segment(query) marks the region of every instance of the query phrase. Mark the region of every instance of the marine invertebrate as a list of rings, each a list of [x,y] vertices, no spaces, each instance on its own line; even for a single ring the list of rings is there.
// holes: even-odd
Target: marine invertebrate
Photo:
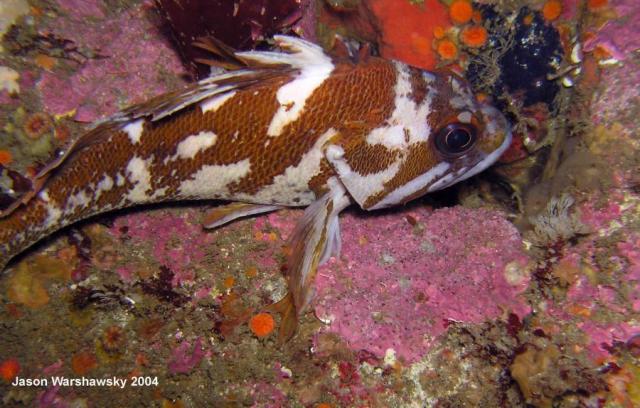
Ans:
[[[249,322],[249,327],[253,334],[260,338],[266,337],[273,332],[275,326],[275,322],[271,314],[267,313],[258,313],[251,318]]]
[[[444,60],[454,60],[458,54],[458,50],[456,44],[452,40],[448,39],[443,39],[437,43],[436,47],[438,55]]]
[[[117,353],[122,350],[126,342],[126,336],[124,331],[121,326],[113,325],[106,328],[103,333],[100,340],[101,345],[103,350],[108,353]]]
[[[461,31],[460,36],[461,42],[467,46],[473,48],[479,48],[485,45],[487,41],[488,36],[487,32],[485,28],[479,25],[472,25],[466,27]]]
[[[82,351],[72,356],[71,363],[71,367],[74,373],[78,375],[82,375],[86,374],[97,367],[97,361],[96,357],[93,353],[86,351]]]
[[[9,150],[2,149],[1,151],[0,149],[0,165],[5,166],[9,165],[13,160],[13,156]]]
[[[367,3],[377,21],[381,33],[380,52],[383,57],[400,60],[411,65],[427,69],[433,69],[437,66],[438,60],[437,51],[433,48],[434,32],[436,28],[445,29],[451,26],[451,21],[448,8],[438,0],[426,0],[420,4],[413,4],[408,1],[388,0],[375,0]]]
[[[553,21],[557,19],[561,15],[562,11],[562,5],[561,1],[557,0],[548,0],[544,5],[542,9],[542,14],[545,20],[549,21]]]
[[[459,24],[464,24],[468,22],[472,19],[473,15],[473,8],[470,1],[466,0],[454,0],[449,7],[449,15],[453,21]]]
[[[563,59],[564,52],[558,30],[544,18],[540,12],[524,7],[518,11],[512,25],[508,22],[514,17],[501,14],[491,7],[484,5],[481,9],[483,17],[483,25],[487,30],[487,52],[474,54],[468,64],[467,75],[477,90],[488,93],[497,101],[520,101],[512,103],[501,102],[501,107],[505,108],[509,105],[521,104],[523,108],[542,102],[551,110],[560,88],[558,82],[553,79]]]
[[[37,112],[27,117],[23,124],[23,129],[27,137],[33,140],[39,139],[42,136],[51,130],[53,124],[50,117],[46,113],[42,112]]]
[[[526,238],[535,245],[542,247],[554,244],[561,241],[566,242],[575,237],[589,232],[589,228],[581,222],[577,213],[570,211],[575,201],[569,194],[564,194],[559,197],[552,197],[549,201],[544,212],[529,219],[533,227],[533,231]]]
[[[18,374],[20,370],[20,365],[17,359],[13,358],[8,359],[4,360],[0,363],[0,378],[6,382],[12,382],[13,380]]]

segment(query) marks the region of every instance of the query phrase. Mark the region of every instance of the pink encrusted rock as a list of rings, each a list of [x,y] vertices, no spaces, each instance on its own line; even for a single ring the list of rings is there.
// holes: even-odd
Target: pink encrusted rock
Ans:
[[[205,256],[207,247],[215,240],[212,235],[207,233],[197,221],[189,219],[194,215],[193,211],[185,210],[182,217],[166,214],[160,216],[142,212],[134,213],[117,218],[111,231],[114,236],[122,236],[122,228],[126,226],[127,234],[131,239],[133,245],[144,245],[150,248],[158,263],[167,267],[175,274],[171,284],[175,287],[192,280],[194,275],[191,265],[202,260]],[[131,270],[127,267],[116,269],[123,280],[127,281],[131,280]]]
[[[327,266],[320,269],[317,280],[316,313],[322,320],[331,321],[323,331],[336,333],[346,340],[353,349],[364,349],[382,357],[389,348],[410,362],[421,358],[445,330],[450,321],[476,323],[514,313],[521,318],[531,310],[520,295],[528,285],[529,278],[525,271],[528,260],[522,250],[522,240],[516,229],[500,213],[456,207],[433,211],[423,208],[364,218],[350,212],[341,218],[343,251],[340,259],[331,259]],[[414,227],[404,216],[415,218],[419,223]]]
[[[202,345],[202,338],[197,338],[192,347],[190,342],[185,340],[172,351],[172,356],[168,364],[169,372],[173,374],[189,373],[199,364],[205,355],[205,350]]]
[[[56,0],[62,12],[63,11],[73,18],[80,19],[89,17],[98,18],[104,17],[104,13],[103,6],[101,1],[81,0]]]
[[[586,224],[593,233],[574,246],[570,247],[558,262],[559,265],[570,263],[577,273],[576,280],[570,284],[565,297],[556,301],[549,300],[546,313],[558,322],[575,324],[584,334],[584,344],[591,359],[598,363],[610,357],[610,352],[617,343],[624,343],[640,333],[640,326],[633,317],[640,309],[640,253],[637,249],[640,244],[640,238],[636,232],[627,232],[625,228],[619,230],[627,237],[617,243],[617,255],[607,255],[610,263],[620,267],[602,271],[592,260],[599,256],[603,257],[602,248],[596,244],[597,237],[610,235],[609,230],[613,224],[620,223],[624,213],[619,203],[622,198],[617,192],[611,192],[606,203],[597,206],[591,201],[583,202],[579,208],[581,221]],[[586,274],[584,270],[585,266],[593,270],[592,274]]]
[[[629,23],[640,20],[640,2],[632,0],[611,0],[609,4],[613,13],[624,18],[612,18],[590,39],[584,43],[584,51],[592,51],[598,47],[607,51],[613,57],[608,61],[613,64],[603,71],[602,84],[593,101],[591,107],[593,114],[593,119],[596,124],[611,124],[617,121],[631,125],[622,128],[631,135],[636,135],[632,130],[638,126],[633,124],[636,116],[627,114],[637,105],[637,101],[640,96],[640,89],[635,85],[640,82],[640,72],[633,61],[640,46],[640,32],[635,24]],[[616,64],[614,60],[620,61]]]
[[[56,24],[48,29],[57,37],[71,40],[80,53],[71,55],[80,61],[68,64],[76,70],[69,73],[60,69],[53,72],[45,72],[38,84],[46,110],[51,114],[60,115],[75,112],[74,119],[86,122],[94,121],[102,116],[111,114],[133,103],[142,102],[169,90],[182,81],[179,76],[185,72],[175,52],[148,16],[148,10],[152,2],[144,2],[115,16],[105,16],[100,1],[81,1],[58,0],[67,14],[55,20]],[[101,22],[87,25],[86,15]],[[95,54],[85,61],[83,55]],[[83,3],[81,8],[75,7],[76,3]]]

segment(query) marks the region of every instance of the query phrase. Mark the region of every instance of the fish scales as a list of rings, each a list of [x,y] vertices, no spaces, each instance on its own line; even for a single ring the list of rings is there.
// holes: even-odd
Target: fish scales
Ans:
[[[289,295],[272,308],[283,314],[281,338],[293,335],[296,320],[311,298],[312,286],[317,267],[340,248],[338,213],[353,202],[366,210],[397,205],[472,176],[493,163],[506,148],[511,138],[508,123],[495,108],[478,103],[463,80],[451,74],[436,75],[393,61],[368,56],[357,62],[329,57],[317,45],[291,37],[277,35],[275,39],[283,51],[235,53],[247,67],[203,80],[182,92],[173,93],[129,109],[98,124],[36,178],[33,191],[0,213],[0,266],[42,238],[63,227],[96,214],[142,204],[171,201],[214,199],[231,201],[229,205],[213,209],[204,226],[214,228],[242,216],[259,214],[288,206],[308,207],[289,240]]]

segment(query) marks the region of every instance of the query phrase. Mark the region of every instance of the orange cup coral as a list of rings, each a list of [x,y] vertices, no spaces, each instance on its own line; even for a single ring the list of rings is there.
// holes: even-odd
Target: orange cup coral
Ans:
[[[562,4],[560,0],[548,0],[544,5],[542,9],[542,13],[545,20],[549,21],[553,21],[559,18],[562,12]]]
[[[17,375],[20,369],[20,366],[18,362],[15,358],[11,358],[3,361],[0,364],[0,378],[7,382],[11,382]]]
[[[268,313],[260,313],[255,315],[250,319],[249,326],[253,334],[260,338],[267,337],[273,330],[275,326],[275,322],[272,316]]]
[[[445,60],[452,60],[456,58],[457,54],[457,47],[454,42],[448,39],[445,39],[437,43],[437,52],[440,57]]]
[[[474,26],[465,27],[462,31],[460,35],[460,39],[462,43],[469,47],[474,48],[478,48],[483,46],[487,41],[488,36],[487,32],[485,28],[481,26],[474,25]]]
[[[456,23],[460,24],[464,24],[470,21],[473,16],[473,10],[472,6],[470,2],[466,0],[456,0],[449,6],[449,14],[452,20]]]
[[[0,150],[0,165],[1,165],[5,166],[9,164],[13,161],[13,157],[10,151],[6,150]]]

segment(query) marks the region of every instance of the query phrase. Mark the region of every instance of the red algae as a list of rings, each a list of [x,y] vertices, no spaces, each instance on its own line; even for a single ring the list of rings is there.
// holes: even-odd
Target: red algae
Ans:
[[[437,0],[426,0],[417,6],[408,1],[386,0],[372,0],[370,6],[380,25],[383,39],[380,46],[381,55],[386,58],[401,60],[411,65],[427,69],[435,69],[437,62],[437,56],[431,44],[435,37],[434,32],[451,25],[447,8]]]
[[[46,112],[56,115],[72,115],[77,121],[90,122],[105,114],[111,114],[132,103],[140,102],[169,90],[166,78],[173,78],[174,87],[181,83],[180,76],[184,71],[177,56],[171,49],[168,41],[145,15],[149,1],[111,15],[103,13],[104,3],[100,1],[69,0],[58,0],[59,5],[69,12],[68,18],[58,19],[56,24],[51,30],[57,37],[67,39],[79,49],[90,50],[93,57],[85,60],[75,72],[54,68],[52,72],[45,71],[37,85],[41,93]],[[100,30],[86,30],[86,17],[100,20]],[[152,40],[154,46],[148,46]]]
[[[323,330],[341,335],[354,349],[363,349],[382,357],[389,348],[409,361],[416,361],[434,344],[438,335],[444,333],[448,321],[475,323],[503,316],[503,310],[510,310],[521,318],[531,310],[520,295],[528,285],[529,279],[525,269],[528,259],[521,250],[521,239],[515,228],[498,213],[457,207],[433,212],[426,209],[405,212],[424,225],[424,235],[413,233],[414,227],[397,214],[379,216],[364,220],[348,215],[342,219],[343,257],[341,261],[333,260],[319,271],[316,314],[323,320],[331,323]],[[369,242],[365,247],[358,245],[358,236],[366,236]],[[403,242],[391,251],[388,247],[388,242]],[[513,276],[509,275],[513,269],[520,271]]]
[[[198,366],[206,354],[201,338],[197,338],[192,346],[190,342],[186,341],[181,342],[172,352],[172,356],[168,364],[169,372],[172,374],[188,373]]]
[[[148,248],[158,263],[170,269],[174,274],[171,283],[174,287],[193,280],[194,272],[190,265],[204,259],[206,247],[213,242],[214,238],[212,234],[208,234],[197,221],[171,215],[155,216],[148,213],[136,213],[117,219],[110,231],[116,236],[126,236],[131,238],[131,242]],[[132,277],[132,272],[128,266],[121,266],[117,270],[124,280],[130,281]]]

